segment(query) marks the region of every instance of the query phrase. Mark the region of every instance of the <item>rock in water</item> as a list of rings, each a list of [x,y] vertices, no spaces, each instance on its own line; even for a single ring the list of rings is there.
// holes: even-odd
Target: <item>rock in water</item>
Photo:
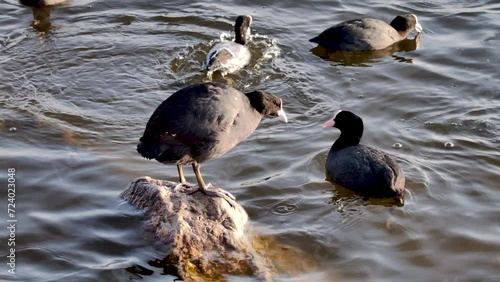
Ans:
[[[169,252],[166,259],[176,268],[178,276],[187,281],[224,280],[224,274],[235,275],[258,276],[260,280],[271,280],[269,272],[263,265],[262,260],[253,248],[250,239],[245,233],[245,226],[249,216],[242,207],[235,202],[229,204],[227,200],[219,197],[210,197],[198,192],[191,194],[179,190],[183,188],[175,182],[158,180],[147,177],[141,177],[134,180],[120,196],[139,209],[143,210],[148,216],[157,237],[169,247]]]

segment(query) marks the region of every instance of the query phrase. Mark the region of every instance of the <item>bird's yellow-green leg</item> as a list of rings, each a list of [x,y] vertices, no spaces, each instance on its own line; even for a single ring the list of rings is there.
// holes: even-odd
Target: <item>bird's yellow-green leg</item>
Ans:
[[[178,163],[177,167],[179,178],[179,182],[183,184],[186,184],[186,180],[184,176],[182,165],[179,165]]]
[[[231,202],[235,200],[235,197],[231,194],[230,193],[218,188],[211,189],[207,189],[212,185],[206,185],[201,175],[199,163],[195,162],[192,165],[194,173],[195,173],[199,187],[198,190],[204,194],[205,195],[213,197],[220,197],[225,199],[231,206],[235,206]],[[190,193],[191,194],[195,192]]]
[[[200,190],[205,194],[207,186],[205,184],[200,171],[200,167],[198,163],[197,162],[193,162],[192,165],[193,170],[195,174],[199,187]]]

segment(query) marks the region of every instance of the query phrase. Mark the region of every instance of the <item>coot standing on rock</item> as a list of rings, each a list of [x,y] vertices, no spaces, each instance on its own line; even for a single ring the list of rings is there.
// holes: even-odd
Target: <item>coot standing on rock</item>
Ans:
[[[282,106],[282,99],[261,90],[244,93],[224,84],[211,82],[186,87],[173,94],[158,106],[150,118],[136,150],[146,159],[155,159],[161,163],[177,165],[179,180],[182,184],[187,184],[182,169],[182,165],[191,164],[197,179],[199,189],[189,193],[200,191],[206,195],[234,199],[232,195],[223,193],[214,189],[209,190],[201,175],[199,163],[214,159],[222,155],[249,136],[257,127],[264,116],[277,116],[286,123],[287,118]]]
[[[382,151],[363,145],[359,144],[363,133],[363,122],[361,118],[353,113],[348,111],[339,111],[334,118],[326,122],[323,126],[324,128],[335,127],[341,131],[339,138],[335,141],[329,152],[326,163],[326,169],[327,175],[331,181],[351,190],[370,197],[390,197],[403,198],[405,189],[405,177],[403,171],[399,166],[389,155]]]
[[[420,33],[423,30],[415,14],[406,14],[404,15],[399,15],[389,24],[381,20],[369,18],[356,19],[340,23],[323,31],[320,35],[309,40],[333,51],[366,51],[381,50],[395,43],[405,39],[414,30]]]
[[[226,42],[220,43],[215,46],[208,52],[204,66],[204,68],[209,71],[207,75],[210,79],[213,72],[220,71],[224,75],[231,73],[249,64],[251,58],[251,54],[247,46],[245,46],[250,35],[250,26],[252,22],[252,17],[248,15],[240,16],[236,19],[235,26],[235,42]]]

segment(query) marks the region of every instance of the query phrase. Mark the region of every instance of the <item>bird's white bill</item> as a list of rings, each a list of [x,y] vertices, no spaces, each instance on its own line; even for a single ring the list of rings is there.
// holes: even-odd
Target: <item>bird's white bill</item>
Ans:
[[[288,121],[285,111],[282,109],[280,109],[277,113],[280,120],[284,121],[286,124]]]
[[[415,22],[415,30],[418,32],[422,32],[423,30],[423,28],[419,22],[417,16],[413,14],[412,15],[414,16],[416,24]]]
[[[418,32],[422,32],[423,30],[422,26],[420,25],[421,24],[417,22],[415,26],[415,30]]]
[[[331,119],[327,121],[327,123],[326,121],[322,127],[325,128],[330,128],[334,126],[335,124],[335,123],[334,119]]]

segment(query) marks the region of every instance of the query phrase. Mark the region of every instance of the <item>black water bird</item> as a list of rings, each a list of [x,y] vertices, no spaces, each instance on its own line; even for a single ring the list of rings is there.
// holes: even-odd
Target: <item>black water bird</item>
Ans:
[[[353,113],[348,111],[339,111],[334,118],[326,122],[323,126],[325,128],[334,127],[338,128],[341,132],[340,136],[334,143],[329,151],[326,163],[326,173],[329,180],[346,188],[367,196],[382,198],[386,197],[403,198],[405,190],[405,177],[403,171],[394,159],[383,151],[365,145],[359,144],[363,133],[363,122],[361,118]]]
[[[399,15],[389,24],[381,20],[369,18],[356,19],[342,22],[325,30],[319,35],[309,40],[333,51],[371,51],[384,49],[399,41],[406,39],[411,32],[415,29],[419,34],[423,30],[415,14],[405,14]]]
[[[206,195],[213,196],[235,198],[230,195],[208,188],[204,181],[200,172],[200,163],[217,158],[248,137],[258,126],[263,116],[277,116],[286,123],[287,118],[282,106],[282,99],[262,90],[257,90],[246,93],[241,92],[225,84],[212,82],[189,86],[177,91],[159,105],[150,118],[136,150],[145,158],[154,159],[165,164],[173,164],[177,165],[180,183],[187,185],[182,169],[183,165],[191,164],[198,182],[198,189],[192,192],[200,191]]]

